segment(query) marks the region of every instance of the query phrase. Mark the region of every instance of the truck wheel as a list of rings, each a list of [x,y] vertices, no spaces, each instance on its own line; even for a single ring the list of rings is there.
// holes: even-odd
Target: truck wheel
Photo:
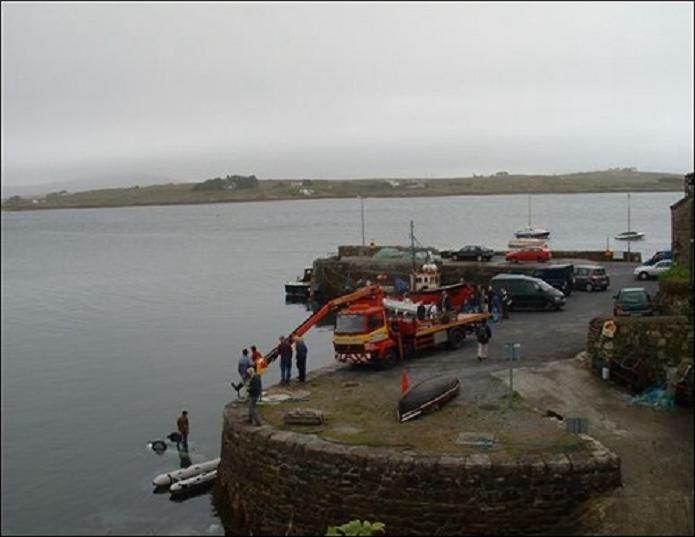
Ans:
[[[396,352],[392,349],[388,349],[385,353],[383,358],[380,362],[380,368],[385,370],[386,369],[390,369],[394,367],[398,362],[398,358]]]
[[[465,333],[461,330],[457,328],[453,328],[448,331],[448,336],[447,347],[453,350],[461,348],[463,346],[465,337]]]
[[[477,256],[477,261],[480,262],[482,261],[482,256],[480,255]]]
[[[585,287],[586,292],[592,292],[593,290],[593,285],[591,283],[587,283]]]

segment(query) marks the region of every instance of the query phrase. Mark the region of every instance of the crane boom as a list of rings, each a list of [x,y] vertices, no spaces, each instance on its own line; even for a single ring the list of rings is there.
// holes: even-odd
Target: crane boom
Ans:
[[[373,284],[363,287],[352,293],[338,297],[328,302],[317,311],[311,315],[291,332],[289,337],[302,336],[330,313],[335,310],[359,300],[364,299],[371,296],[374,301],[381,304],[383,299],[383,290],[381,286]],[[278,346],[275,346],[264,358],[268,364],[275,360],[278,355]]]

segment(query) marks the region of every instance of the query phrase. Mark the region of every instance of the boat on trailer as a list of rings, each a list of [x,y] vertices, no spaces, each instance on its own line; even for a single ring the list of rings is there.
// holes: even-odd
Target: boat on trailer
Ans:
[[[460,382],[458,378],[447,376],[437,376],[423,381],[415,385],[402,395],[399,401],[397,413],[400,422],[404,422],[414,418],[425,412],[433,410],[448,402],[457,396],[460,388]]]

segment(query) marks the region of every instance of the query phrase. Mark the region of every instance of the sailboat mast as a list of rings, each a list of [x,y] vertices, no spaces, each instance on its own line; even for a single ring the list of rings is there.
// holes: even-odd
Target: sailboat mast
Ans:
[[[416,265],[415,246],[414,227],[414,223],[411,219],[410,224],[410,230],[411,248],[412,270],[414,276],[416,269]],[[414,290],[414,281],[412,290]]]
[[[630,226],[631,228],[630,207],[630,193],[628,193],[628,233],[631,231]],[[631,256],[631,247],[630,240],[628,240],[628,257],[631,262],[630,254]]]

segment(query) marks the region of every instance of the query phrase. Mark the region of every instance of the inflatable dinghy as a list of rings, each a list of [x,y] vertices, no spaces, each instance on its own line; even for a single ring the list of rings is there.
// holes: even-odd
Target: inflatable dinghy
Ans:
[[[186,468],[177,470],[172,472],[156,476],[153,481],[153,485],[160,487],[170,486],[172,484],[181,481],[189,479],[198,475],[210,472],[216,469],[220,462],[220,457],[212,460],[197,464],[192,465]]]
[[[192,490],[202,486],[211,482],[217,477],[217,470],[212,470],[212,471],[200,474],[190,478],[182,480],[172,484],[169,489],[171,494],[181,494],[189,492]]]
[[[403,422],[416,417],[424,412],[438,407],[454,398],[458,393],[460,385],[460,381],[455,377],[443,376],[437,376],[418,383],[411,388],[400,398],[398,408],[398,416],[400,421]]]

